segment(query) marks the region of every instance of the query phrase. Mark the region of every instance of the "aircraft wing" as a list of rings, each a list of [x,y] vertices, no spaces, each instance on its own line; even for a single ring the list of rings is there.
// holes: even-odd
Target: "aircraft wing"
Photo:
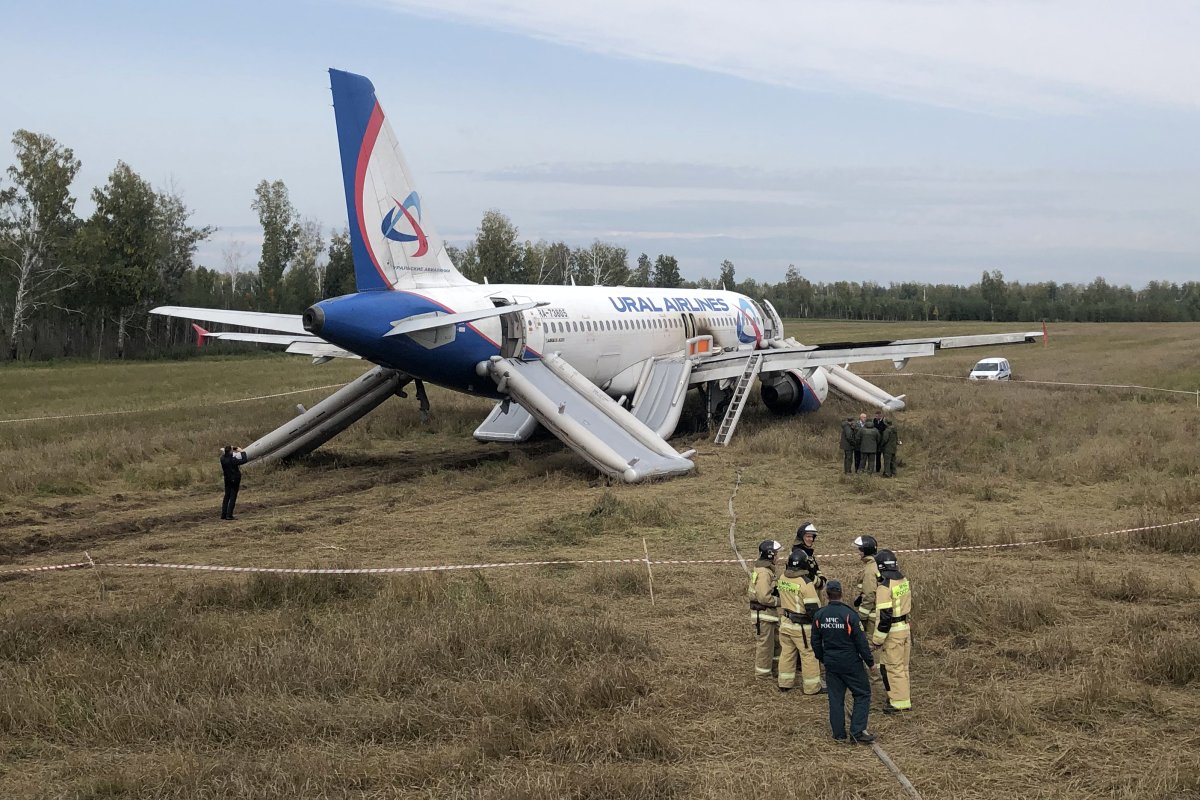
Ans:
[[[933,343],[936,349],[944,349],[1009,344],[1032,343],[1042,338],[1044,334],[1040,331],[1020,332],[955,336],[901,340],[895,340],[892,344],[900,345],[926,343]]]
[[[767,350],[757,352],[763,353],[762,372],[771,372],[790,369],[806,369],[821,366],[827,367],[874,361],[892,361],[899,369],[911,358],[933,356],[940,349],[1034,342],[1043,336],[1042,332],[1017,332],[964,336],[952,336],[890,341],[829,343],[816,345],[802,345],[792,337]],[[691,385],[705,381],[736,377],[742,373],[750,351],[735,351],[716,354],[698,362],[694,368],[690,380]]]
[[[744,371],[747,359],[755,352],[763,354],[761,373],[793,369],[806,369],[821,366],[840,366],[850,363],[889,360],[901,364],[911,358],[935,355],[935,346],[929,342],[903,345],[881,345],[823,349],[818,346],[785,347],[756,351],[737,351],[716,354],[700,361],[694,367],[689,380],[690,386],[706,381],[737,377]]]
[[[149,313],[173,317],[247,327],[292,334],[296,334],[301,337],[315,338],[304,330],[300,315],[190,307],[162,306],[152,309]]]

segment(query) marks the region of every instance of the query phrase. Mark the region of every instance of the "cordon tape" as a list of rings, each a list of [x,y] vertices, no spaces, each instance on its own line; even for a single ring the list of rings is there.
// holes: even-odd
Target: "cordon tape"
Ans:
[[[67,564],[0,570],[0,576],[39,573],[54,573],[85,568],[181,570],[190,571],[287,574],[319,574],[330,575],[419,573],[548,566],[625,564],[680,565],[728,565],[742,563],[740,558],[704,559],[649,559],[642,557],[596,559],[522,561],[468,564],[355,568],[296,568],[121,562],[86,561]],[[893,551],[898,553],[917,554],[1026,547],[1164,529],[1200,523],[1200,516],[1180,521],[1100,532],[1028,541],[1006,543],[903,549]],[[859,553],[822,554],[821,559],[861,558]]]

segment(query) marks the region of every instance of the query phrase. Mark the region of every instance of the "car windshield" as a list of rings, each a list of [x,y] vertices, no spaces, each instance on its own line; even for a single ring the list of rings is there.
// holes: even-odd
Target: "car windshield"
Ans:
[[[995,362],[988,362],[980,362],[975,366],[973,371],[980,372],[990,372],[999,370],[999,364]]]

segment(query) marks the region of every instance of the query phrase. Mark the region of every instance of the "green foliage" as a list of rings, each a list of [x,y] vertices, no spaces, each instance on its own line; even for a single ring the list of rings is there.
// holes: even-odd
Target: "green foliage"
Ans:
[[[735,265],[727,259],[721,262],[720,267],[720,273],[717,280],[716,285],[730,291],[737,291],[737,286],[735,278]]]
[[[682,281],[677,260],[674,256],[666,255],[659,255],[655,261],[653,275],[653,286],[661,288],[676,288],[682,286]]]
[[[328,261],[325,274],[324,297],[334,297],[353,293],[356,289],[356,281],[348,229],[342,229],[331,236],[328,251]]]
[[[517,240],[519,232],[506,215],[496,210],[490,210],[485,213],[478,229],[474,244],[468,248],[464,273],[473,279],[486,279],[492,283],[516,283],[523,282],[521,250]]]
[[[299,227],[295,257],[284,276],[282,292],[282,308],[287,312],[298,313],[323,297],[322,287],[323,267],[321,263],[324,247],[321,224],[308,218]]]
[[[255,198],[250,207],[258,213],[263,232],[263,243],[258,269],[262,295],[259,299],[259,306],[262,310],[277,311],[282,307],[282,283],[285,270],[295,257],[299,246],[300,230],[297,213],[291,203],[286,186],[281,179],[270,183],[263,179],[255,189]]]
[[[118,162],[105,186],[92,191],[96,211],[82,227],[77,241],[83,289],[94,306],[117,321],[117,356],[123,356],[130,318],[153,298],[160,284],[157,268],[160,261],[162,238],[153,222],[159,214],[159,198],[150,185],[123,162]]]
[[[649,257],[646,253],[641,253],[637,260],[637,267],[630,276],[630,285],[637,287],[647,287],[651,285],[652,279],[652,263]]]

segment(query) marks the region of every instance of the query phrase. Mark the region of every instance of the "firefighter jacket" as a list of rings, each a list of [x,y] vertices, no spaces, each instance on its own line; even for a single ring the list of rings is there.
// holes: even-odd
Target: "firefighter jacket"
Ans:
[[[863,570],[858,587],[859,594],[855,602],[861,620],[865,622],[872,617],[876,607],[876,598],[879,581],[879,575],[878,568],[873,556],[864,556],[862,560]]]
[[[793,555],[798,551],[802,551],[804,555],[805,570],[808,577],[818,591],[824,588],[827,580],[821,571],[818,563],[815,558],[813,550],[807,547],[800,541],[793,545],[792,553]]]
[[[882,433],[881,438],[880,451],[887,455],[896,455],[899,440],[897,431],[894,425],[889,425]]]
[[[912,607],[911,595],[909,582],[898,569],[881,572],[880,582],[876,592],[876,604],[877,624],[872,644],[882,645],[890,631],[908,630],[908,620]]]
[[[860,442],[859,447],[860,452],[865,453],[875,453],[879,451],[879,445],[880,431],[876,429],[872,421],[868,421],[859,433]]]
[[[874,660],[867,643],[862,624],[855,610],[840,600],[831,600],[828,604],[815,613],[812,634],[812,648],[817,659],[825,665],[827,670],[839,672],[855,672],[862,668],[858,665],[863,662],[869,667],[873,666]]]
[[[755,563],[750,578],[747,593],[751,611],[751,619],[755,622],[778,622],[779,618],[777,609],[779,602],[775,585],[775,567],[774,562],[768,559],[758,559]]]
[[[820,607],[820,601],[814,584],[802,570],[787,570],[776,582],[781,620],[781,624],[806,625],[812,624],[812,616]]]

